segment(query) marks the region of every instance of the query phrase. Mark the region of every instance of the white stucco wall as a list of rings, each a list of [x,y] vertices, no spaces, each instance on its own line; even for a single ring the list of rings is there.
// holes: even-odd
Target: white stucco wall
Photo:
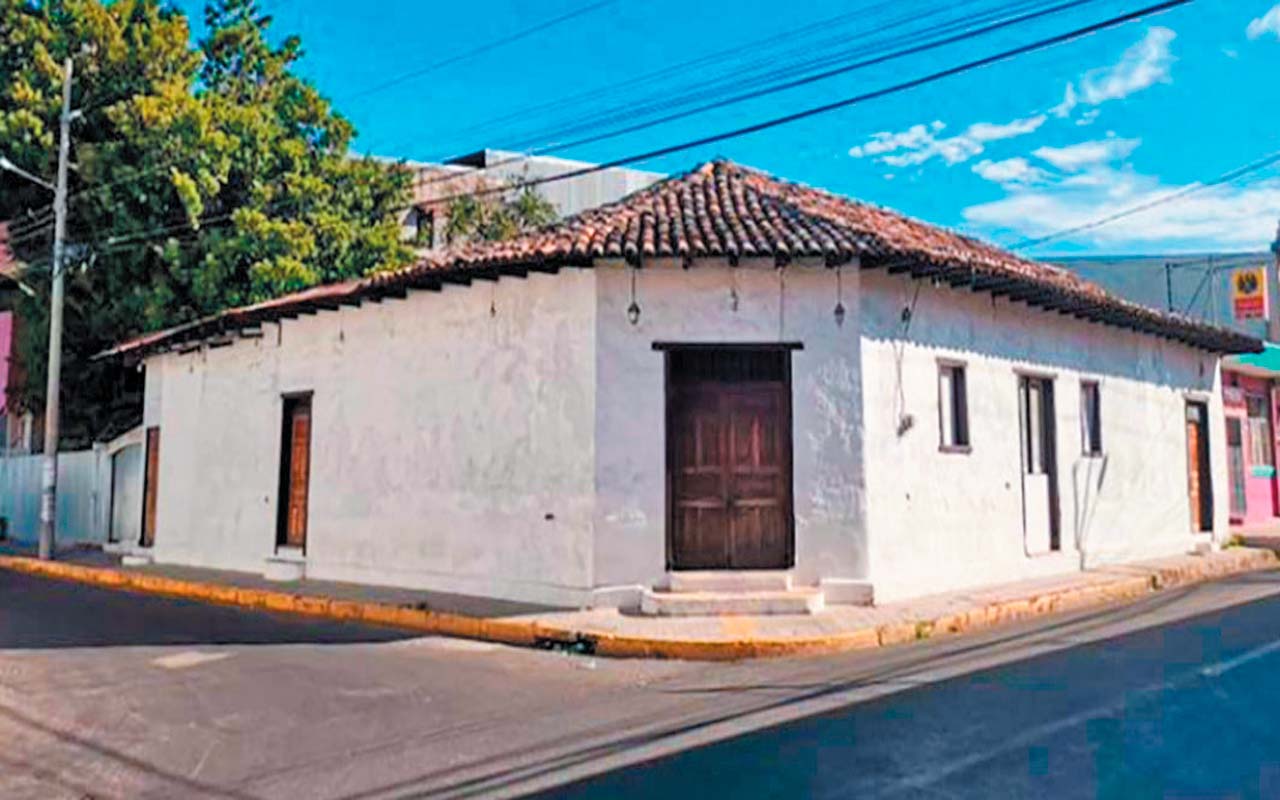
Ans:
[[[217,348],[148,359],[146,424],[162,426],[155,558],[159,561],[260,572],[275,549],[283,393],[314,391],[311,477],[306,572],[312,578],[382,583],[550,603],[578,603],[590,591],[594,474],[594,273],[568,270],[432,292],[265,325],[264,336]]]
[[[909,329],[900,320],[903,308],[911,305],[917,282],[881,271],[868,271],[861,278],[862,355],[866,408],[865,442],[871,577],[879,601],[1079,569],[1081,545],[1090,564],[1183,553],[1195,546],[1187,488],[1185,402],[1189,394],[1209,402],[1211,458],[1216,487],[1224,487],[1225,452],[1216,359],[1209,354],[1174,343],[959,289],[921,285]],[[1029,557],[1024,550],[1017,376],[1019,369],[1054,377],[1062,552]],[[954,358],[966,363],[972,450],[968,454],[939,452],[938,358]],[[1104,458],[1082,457],[1079,386],[1082,378],[1100,381]],[[1215,491],[1215,529],[1220,535],[1226,528],[1226,497]],[[913,427],[898,436],[901,414],[911,415]]]
[[[967,291],[931,286],[880,271],[841,270],[845,324],[835,324],[836,273],[813,262],[777,269],[772,261],[700,262],[692,269],[658,259],[635,271],[621,263],[461,287],[265,325],[263,336],[224,347],[153,357],[147,361],[145,424],[162,426],[156,560],[259,572],[275,549],[282,394],[314,392],[307,573],[312,578],[361,581],[569,605],[625,603],[666,576],[665,359],[654,343],[798,343],[791,355],[796,582],[872,583],[878,601],[1080,569],[1082,546],[1089,564],[1185,552],[1201,540],[1190,532],[1184,412],[1187,396],[1208,400],[1216,531],[1226,534],[1225,454],[1216,358],[1188,347]],[[1062,552],[1028,557],[1024,548],[1017,404],[1018,369],[1054,377]],[[972,450],[966,454],[939,453],[937,358],[966,362]],[[1101,382],[1104,458],[1080,456],[1079,383],[1082,377]],[[633,276],[641,315],[635,326],[626,319]],[[900,316],[920,285],[911,325],[905,330]],[[902,413],[914,424],[899,436]]]
[[[797,582],[812,584],[820,578],[864,578],[867,568],[863,531],[864,494],[860,444],[860,351],[858,345],[858,271],[842,270],[843,297],[848,314],[842,327],[835,323],[836,274],[818,264],[799,264],[778,271],[771,260],[745,260],[735,269],[722,262],[701,262],[687,270],[674,261],[661,260],[646,263],[635,275],[640,321],[634,327],[627,319],[632,271],[620,263],[598,265],[597,368],[598,372],[595,575],[597,588],[653,585],[664,579],[666,560],[665,429],[664,354],[653,349],[654,342],[707,343],[799,342],[803,348],[792,352],[794,496]],[[731,290],[737,285],[738,309],[731,306]]]

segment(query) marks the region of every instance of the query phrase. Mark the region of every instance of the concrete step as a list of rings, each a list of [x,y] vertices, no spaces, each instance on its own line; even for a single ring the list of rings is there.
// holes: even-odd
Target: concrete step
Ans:
[[[675,617],[686,616],[756,615],[810,615],[822,611],[825,606],[822,590],[811,588],[798,588],[787,591],[681,592],[646,590],[641,599],[641,612],[645,615]]]
[[[784,571],[674,571],[669,573],[669,592],[786,592],[792,588],[791,573]]]
[[[127,553],[121,557],[121,565],[127,567],[133,567],[148,566],[153,563],[153,559],[151,555],[147,554]]]
[[[282,582],[290,582],[302,580],[305,576],[305,561],[299,558],[291,556],[277,556],[267,558],[264,567],[263,576],[267,581]]]

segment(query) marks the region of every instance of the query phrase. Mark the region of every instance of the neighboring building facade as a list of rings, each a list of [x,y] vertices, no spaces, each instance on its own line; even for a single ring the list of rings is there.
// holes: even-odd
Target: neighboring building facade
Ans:
[[[1231,527],[1243,530],[1270,528],[1280,524],[1280,487],[1275,470],[1280,443],[1276,437],[1280,411],[1280,347],[1268,342],[1264,352],[1224,359],[1222,366],[1223,405],[1225,420],[1227,471],[1226,489]],[[1163,305],[1176,312],[1262,338],[1268,333],[1266,318],[1236,319],[1232,305],[1232,279],[1236,269],[1263,266],[1273,275],[1274,253],[1258,252],[1074,258],[1060,260],[1062,265],[1120,295],[1140,303]]]
[[[1222,360],[1224,412],[1226,416],[1227,474],[1231,525],[1244,529],[1268,528],[1280,523],[1280,492],[1277,485],[1277,455],[1280,448],[1276,433],[1280,419],[1280,395],[1276,388],[1280,379],[1280,347],[1267,343],[1263,353],[1235,356]]]
[[[678,573],[787,571],[795,584],[831,603],[883,601],[1210,547],[1226,533],[1225,444],[1218,355],[1260,349],[1258,340],[1121,301],[1076,276],[876,208],[719,161],[513,242],[455,248],[402,272],[310,290],[125,343],[110,354],[145,363],[143,529],[133,553],[162,562],[433,589],[561,605],[635,605]]]
[[[546,156],[526,155],[515,152],[486,149],[439,164],[408,164],[415,172],[412,204],[400,221],[405,238],[413,242],[424,252],[441,249],[449,245],[447,227],[450,198],[479,190],[492,190],[593,168],[591,163]],[[649,186],[666,176],[659,173],[617,167],[587,172],[573,177],[535,185],[533,189],[553,207],[558,217],[563,218],[616,201],[629,194]]]

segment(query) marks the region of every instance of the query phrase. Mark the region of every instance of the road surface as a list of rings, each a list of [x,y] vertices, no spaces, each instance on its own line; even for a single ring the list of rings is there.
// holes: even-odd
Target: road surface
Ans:
[[[982,633],[869,653],[731,664],[611,661],[440,638],[410,638],[386,629],[328,623],[123,593],[0,572],[0,798],[347,798],[516,796],[540,790],[553,797],[1060,797],[1280,797],[1280,573],[1263,573],[1156,595],[1134,606],[1062,616]]]

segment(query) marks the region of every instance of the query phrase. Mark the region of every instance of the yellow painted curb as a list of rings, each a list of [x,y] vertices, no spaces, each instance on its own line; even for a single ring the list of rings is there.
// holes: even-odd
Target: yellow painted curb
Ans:
[[[1193,584],[1240,573],[1273,568],[1280,564],[1277,553],[1265,549],[1237,548],[1220,555],[1216,560],[1159,568],[1133,576],[978,606],[927,619],[910,619],[823,636],[765,638],[752,636],[752,625],[735,624],[724,627],[734,638],[707,640],[651,638],[550,626],[526,619],[473,617],[381,603],[353,601],[176,579],[158,575],[0,555],[0,569],[100,586],[217,604],[395,627],[419,632],[529,647],[562,646],[609,657],[723,661],[757,658],[823,654],[896,645],[942,635],[954,635],[1063,611],[1134,600],[1154,591]]]

